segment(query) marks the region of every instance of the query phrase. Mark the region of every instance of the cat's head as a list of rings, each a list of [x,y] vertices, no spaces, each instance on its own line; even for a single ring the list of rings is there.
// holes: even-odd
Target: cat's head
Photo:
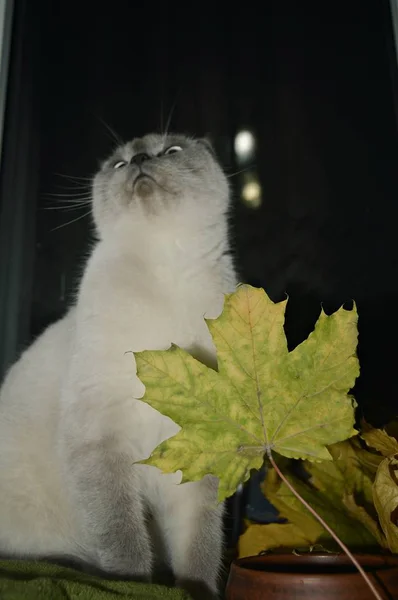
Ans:
[[[166,135],[150,134],[120,146],[101,166],[93,181],[93,213],[95,223],[101,238],[119,227],[120,223],[146,226],[147,220],[159,220],[171,216],[191,221],[187,225],[210,225],[220,219],[227,211],[229,203],[229,192],[227,180],[215,157],[212,147],[206,140],[189,138],[182,135]]]

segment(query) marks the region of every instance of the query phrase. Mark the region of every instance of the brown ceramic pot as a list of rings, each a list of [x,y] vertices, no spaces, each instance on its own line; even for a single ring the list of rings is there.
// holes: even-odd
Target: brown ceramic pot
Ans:
[[[360,574],[345,555],[317,553],[300,555],[278,553],[238,559],[232,562],[226,590],[226,600],[338,600],[374,600],[374,596]],[[361,565],[371,576],[372,580],[384,600],[398,600],[398,555],[354,554]]]

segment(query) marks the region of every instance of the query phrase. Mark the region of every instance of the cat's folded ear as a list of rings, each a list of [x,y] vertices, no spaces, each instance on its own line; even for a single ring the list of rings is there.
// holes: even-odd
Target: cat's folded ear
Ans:
[[[208,135],[206,135],[198,140],[199,142],[205,146],[207,150],[211,153],[214,158],[216,158],[216,153],[212,141]]]

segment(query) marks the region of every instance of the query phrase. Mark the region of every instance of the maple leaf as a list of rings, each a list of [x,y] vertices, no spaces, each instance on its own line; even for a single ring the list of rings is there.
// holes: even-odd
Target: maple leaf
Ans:
[[[364,525],[365,527],[381,547],[388,548],[388,542],[380,527],[379,520],[371,515],[363,506],[358,505],[355,496],[352,494],[345,494],[342,499],[343,503],[346,508],[348,513],[355,519]]]
[[[398,442],[396,438],[389,435],[385,429],[377,429],[373,428],[367,424],[363,422],[361,436],[369,447],[373,448],[379,452],[384,456],[388,457],[398,452]]]
[[[329,316],[322,311],[313,331],[304,342],[289,353],[283,327],[287,301],[273,303],[263,290],[243,284],[232,294],[226,296],[223,312],[217,319],[206,321],[217,351],[218,371],[211,370],[175,344],[165,351],[147,351],[135,354],[138,374],[146,389],[143,400],[181,426],[181,430],[173,437],[160,444],[145,462],[169,473],[182,470],[184,481],[195,481],[210,473],[219,478],[219,501],[232,494],[240,483],[248,479],[251,469],[260,469],[266,453],[275,452],[289,458],[303,458],[314,461],[332,460],[326,446],[354,436],[354,400],[347,394],[359,373],[359,364],[356,356],[357,334],[357,314],[355,306],[351,312],[342,308]]]
[[[373,490],[373,494],[375,506],[378,513],[381,525],[387,539],[391,552],[398,553],[398,454],[385,459],[381,462],[377,472]]]
[[[304,531],[299,527],[292,523],[281,523],[259,524],[253,523],[248,525],[246,531],[240,536],[238,544],[238,554],[239,558],[255,556],[265,551],[277,548],[296,548],[312,546],[320,536],[320,532],[317,530],[314,536],[311,531]]]
[[[387,542],[379,525],[377,515],[373,503],[373,484],[374,474],[370,474],[365,463],[359,461],[357,455],[359,449],[349,440],[337,444],[329,448],[333,456],[333,461],[321,465],[305,462],[305,468],[310,477],[310,485],[302,485],[298,490],[306,501],[324,518],[343,542],[352,547],[371,546],[377,543],[386,548]]]
[[[299,476],[293,464],[285,465],[283,469],[285,475],[294,488],[338,534],[341,540],[352,547],[371,547],[377,544],[387,549],[388,544],[379,523],[373,501],[372,486],[378,465],[383,458],[375,456],[379,461],[374,463],[372,454],[362,448],[357,437],[328,447],[334,460],[321,463],[303,462]],[[269,469],[265,480],[262,485],[263,492],[266,497],[278,511],[280,517],[288,521],[284,523],[260,524],[247,522],[245,531],[239,538],[239,557],[251,556],[266,550],[283,547],[293,549],[320,544],[324,549],[335,550],[336,546],[329,534],[292,492],[286,484],[280,480],[274,469]]]
[[[303,462],[300,477],[291,466],[284,466],[285,475],[294,488],[338,534],[341,540],[352,547],[369,547],[378,544],[386,549],[388,544],[378,521],[377,514],[373,504],[372,485],[378,466],[383,459],[362,448],[356,437],[329,447],[333,460],[321,463]],[[327,532],[291,491],[287,485],[281,481],[273,469],[269,469],[262,487],[264,494],[287,522],[261,525],[249,522],[239,541],[239,557],[249,556],[265,550],[283,547],[296,548],[320,544],[324,549],[335,550],[335,543]]]
[[[375,507],[377,511],[380,523],[387,540],[388,546],[391,552],[398,552],[398,441],[395,436],[397,433],[397,423],[393,422],[384,429],[375,429],[365,423],[363,425],[363,432],[361,435],[368,445],[376,450],[385,457],[379,464],[373,486],[373,498]],[[393,432],[393,436],[388,434]]]
[[[313,484],[320,489],[327,489],[328,476],[332,478],[331,480],[336,490],[340,487],[342,494],[349,495],[354,495],[358,497],[363,505],[367,505],[370,509],[373,503],[372,488],[375,475],[378,467],[382,459],[363,449],[360,444],[357,437],[334,444],[328,448],[333,458],[333,463],[326,465],[327,475],[324,476],[321,469],[313,468],[310,463],[306,463],[306,469],[311,475]],[[335,482],[339,482],[338,486]]]
[[[263,492],[266,497],[278,511],[280,518],[288,520],[290,524],[294,524],[312,544],[319,539],[322,535],[326,533],[323,527],[312,515],[300,501],[291,491],[285,483],[281,481],[274,469],[270,468],[267,473],[265,480],[261,486]],[[299,479],[290,472],[288,478],[290,482],[296,481]],[[299,485],[303,484],[303,480],[299,480]]]
[[[312,516],[298,499],[293,495],[285,484],[281,482],[274,469],[270,468],[267,472],[265,481],[262,485],[263,492],[267,498],[277,509],[281,518],[288,519],[288,523],[281,523],[259,524],[246,522],[246,529],[239,539],[238,548],[239,558],[256,555],[263,551],[282,547],[289,548],[309,547],[321,538],[325,531],[321,524]]]
[[[352,441],[348,440],[329,447],[334,460],[321,463],[304,462],[303,466],[308,479],[299,478],[293,474],[287,474],[289,481],[297,491],[335,531],[341,540],[352,547],[369,546],[374,545],[376,540],[386,546],[382,541],[383,536],[377,522],[377,516],[373,506],[372,491],[372,478],[368,476],[356,457],[356,449]],[[267,498],[279,511],[281,516],[300,527],[304,531],[309,530],[309,519],[318,524],[316,520],[298,500],[284,483],[279,484],[280,488],[275,491],[275,485],[269,486],[269,478],[264,484],[263,490]],[[331,540],[328,533],[321,527],[320,536],[317,540],[323,542]],[[299,512],[301,521],[297,519]],[[305,516],[306,521],[302,520]]]

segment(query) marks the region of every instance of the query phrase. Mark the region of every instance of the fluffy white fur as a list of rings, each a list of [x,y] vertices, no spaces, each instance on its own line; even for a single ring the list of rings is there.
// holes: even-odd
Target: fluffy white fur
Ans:
[[[228,183],[205,141],[182,137],[150,135],[121,146],[100,168],[93,182],[93,215],[99,239],[86,266],[75,304],[63,319],[49,327],[23,354],[7,375],[0,393],[0,553],[7,556],[55,558],[69,557],[94,566],[104,572],[123,576],[151,578],[159,561],[171,567],[178,585],[198,590],[199,597],[216,593],[222,549],[222,506],[216,506],[217,481],[207,476],[200,482],[177,485],[180,474],[164,475],[154,468],[133,463],[149,456],[155,447],[180,429],[177,425],[140,400],[145,391],[135,372],[134,351],[168,348],[172,342],[186,349],[208,364],[216,365],[215,350],[203,317],[216,318],[222,310],[224,294],[233,291],[236,284],[227,241]]]

